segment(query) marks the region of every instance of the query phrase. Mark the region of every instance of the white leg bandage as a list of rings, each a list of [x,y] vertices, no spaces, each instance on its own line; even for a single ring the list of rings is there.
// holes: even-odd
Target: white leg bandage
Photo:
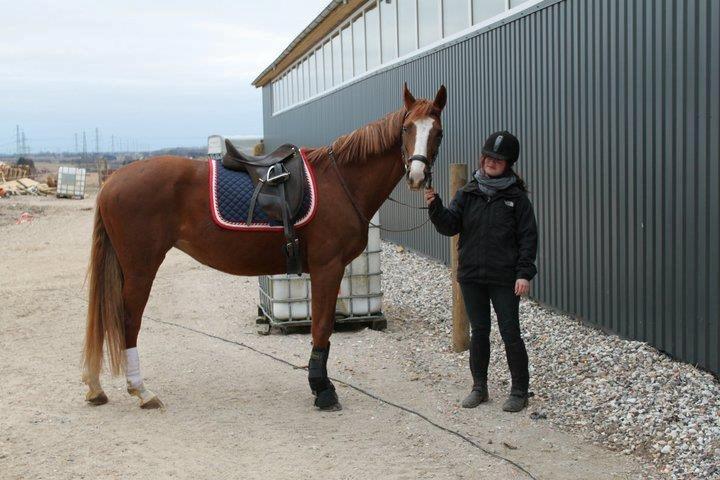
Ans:
[[[128,393],[141,399],[141,408],[163,408],[163,404],[152,391],[145,388],[140,370],[139,359],[139,354],[137,348],[125,349],[126,363],[126,369],[127,389]]]
[[[125,350],[126,362],[126,374],[127,384],[129,388],[140,388],[142,385],[142,377],[140,372],[139,355],[137,348],[135,347]]]

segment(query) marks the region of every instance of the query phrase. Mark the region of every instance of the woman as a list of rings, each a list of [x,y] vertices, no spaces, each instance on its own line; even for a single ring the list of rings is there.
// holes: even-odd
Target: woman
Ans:
[[[536,274],[537,228],[532,206],[528,198],[525,184],[512,168],[519,155],[519,141],[508,131],[494,132],[485,142],[474,178],[457,192],[449,207],[445,209],[440,198],[431,187],[425,190],[425,196],[429,209],[430,218],[438,232],[447,236],[460,235],[458,244],[459,260],[457,275],[471,327],[470,366],[473,379],[473,388],[461,405],[466,408],[473,408],[488,400],[487,375],[490,353],[490,301],[497,315],[500,332],[503,339],[512,380],[510,395],[503,405],[505,411],[518,412],[527,406],[529,379],[527,351],[520,333],[519,318],[519,298],[529,293],[531,281]]]

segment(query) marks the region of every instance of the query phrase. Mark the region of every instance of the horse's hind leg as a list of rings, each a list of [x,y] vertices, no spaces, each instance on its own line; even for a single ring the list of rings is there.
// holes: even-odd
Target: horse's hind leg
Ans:
[[[125,353],[127,389],[128,393],[140,399],[140,407],[147,409],[163,407],[163,403],[155,393],[145,387],[140,369],[139,354],[137,347],[137,338],[141,325],[143,312],[146,305],[155,275],[155,272],[142,274],[125,275],[122,294],[123,294],[125,317]]]

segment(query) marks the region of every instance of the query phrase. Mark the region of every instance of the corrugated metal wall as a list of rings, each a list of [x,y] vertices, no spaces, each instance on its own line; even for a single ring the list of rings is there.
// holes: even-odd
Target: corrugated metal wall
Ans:
[[[269,147],[285,141],[317,146],[401,106],[401,84],[407,80],[416,96],[432,97],[441,83],[448,85],[449,101],[443,119],[446,134],[434,181],[443,198],[448,199],[448,163],[475,162],[486,134],[506,128],[521,138],[522,151],[518,169],[530,187],[541,232],[535,295],[538,299],[626,337],[645,341],[677,357],[720,374],[720,307],[720,4],[714,0],[552,0],[499,26],[474,35],[277,116],[271,116],[271,88],[264,88],[265,137]],[[449,242],[429,227],[407,234],[384,234],[388,239],[448,262]],[[413,226],[425,219],[423,215],[389,203],[382,208],[382,222],[395,227]],[[395,191],[398,198],[420,205],[422,199],[401,183]]]

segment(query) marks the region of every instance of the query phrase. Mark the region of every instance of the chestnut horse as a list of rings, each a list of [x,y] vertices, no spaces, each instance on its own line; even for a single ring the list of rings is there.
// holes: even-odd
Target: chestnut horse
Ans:
[[[143,313],[157,271],[171,247],[178,248],[203,264],[229,274],[249,276],[285,273],[286,264],[281,248],[285,242],[282,232],[231,231],[217,227],[210,215],[207,163],[179,157],[166,156],[139,161],[122,168],[111,176],[98,194],[89,271],[89,303],[83,360],[83,380],[90,387],[85,400],[96,405],[108,402],[99,380],[103,359],[103,342],[108,353],[110,370],[113,375],[126,374],[128,394],[139,397],[141,408],[156,408],[164,405],[143,383],[136,344]],[[442,135],[440,116],[446,102],[446,88],[441,86],[434,100],[415,99],[405,84],[403,108],[335,140],[331,146],[307,150],[306,157],[315,170],[318,205],[313,220],[298,230],[303,258],[303,271],[311,274],[312,314],[312,349],[309,364],[309,381],[318,409],[336,410],[341,408],[326,368],[339,286],[346,266],[363,251],[367,244],[368,222],[405,174],[411,189],[418,190],[428,181]]]

